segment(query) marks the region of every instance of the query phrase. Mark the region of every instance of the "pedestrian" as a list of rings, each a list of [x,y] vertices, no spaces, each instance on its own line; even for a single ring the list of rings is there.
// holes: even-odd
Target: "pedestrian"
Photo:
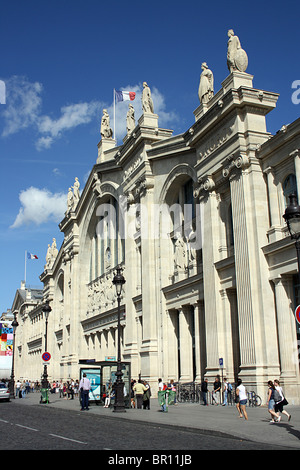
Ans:
[[[136,380],[132,379],[131,380],[131,407],[134,408],[135,408],[136,403],[135,402],[135,394],[133,388],[136,383]]]
[[[111,397],[112,393],[112,385],[111,381],[110,381],[107,386],[106,390],[106,394],[104,407],[107,408],[111,407],[110,406]]]
[[[170,391],[175,393],[172,396],[171,394],[172,400],[169,404],[171,404],[178,405],[176,397],[176,387],[174,383],[174,379],[171,379],[167,387],[170,394]],[[174,401],[173,399],[174,396]]]
[[[21,383],[18,378],[18,381],[16,383],[16,397],[19,396],[17,397],[21,398],[19,393],[21,389]]]
[[[206,378],[202,381],[201,386],[201,396],[203,401],[203,405],[206,406],[208,406],[207,400],[208,388],[208,379]]]
[[[133,386],[133,389],[135,393],[137,405],[137,409],[142,409],[143,399],[144,392],[147,390],[143,383],[141,379],[139,379],[137,383]]]
[[[79,382],[77,378],[74,384],[74,395],[77,399],[78,396],[79,388]]]
[[[236,393],[239,399],[239,407],[238,409],[241,419],[244,415],[245,420],[248,420],[248,416],[246,410],[247,399],[247,395],[246,390],[243,384],[241,379],[238,379],[237,385],[238,385],[236,389]]]
[[[22,398],[25,398],[26,394],[26,381],[24,380],[22,385],[21,386],[21,392]]]
[[[147,409],[150,410],[150,401],[151,391],[150,386],[148,382],[144,381],[144,386],[146,387],[146,391],[144,392],[143,399],[143,409]]]
[[[223,390],[224,398],[222,406],[224,406],[228,405],[228,400],[227,402],[228,396],[228,384],[226,376],[224,379]]]
[[[274,397],[275,387],[272,381],[269,380],[268,383],[268,395],[267,399],[268,411],[270,414],[272,418],[269,422],[274,423],[278,421],[279,415],[280,414],[276,414],[274,410],[275,405],[275,401]]]
[[[216,403],[217,406],[220,402],[220,397],[221,385],[220,381],[218,377],[216,377],[213,386],[212,400],[212,404]]]
[[[85,410],[83,409],[89,410],[89,392],[91,388],[91,384],[89,379],[86,377],[86,373],[83,373],[83,377],[80,381],[79,388],[81,395],[81,411]]]
[[[233,388],[231,383],[228,380],[227,385],[227,403],[229,406],[229,402],[232,406],[232,392]]]
[[[62,398],[63,398],[63,396],[64,390],[63,392],[64,385],[62,379],[59,384],[59,397]]]
[[[291,414],[290,414],[285,410],[282,408],[288,404],[288,402],[284,396],[284,394],[279,382],[276,378],[274,381],[275,390],[274,394],[275,406],[274,408],[276,413],[279,415],[278,419],[278,423],[281,419],[281,415],[280,417],[279,413],[281,413],[287,416],[289,422],[291,419]]]

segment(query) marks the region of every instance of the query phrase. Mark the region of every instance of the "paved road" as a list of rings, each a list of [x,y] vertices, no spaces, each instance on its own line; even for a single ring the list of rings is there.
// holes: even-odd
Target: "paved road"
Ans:
[[[144,450],[149,452],[149,458],[145,465],[149,465],[155,453],[161,451],[165,452],[180,449],[180,458],[188,459],[189,451],[204,450],[278,450],[278,445],[253,442],[233,437],[224,437],[213,433],[205,434],[199,429],[193,429],[176,426],[169,427],[158,423],[143,422],[125,419],[111,414],[105,415],[98,415],[92,412],[57,408],[43,405],[24,406],[25,400],[15,400],[10,403],[0,403],[0,449],[7,450],[107,450],[106,459],[115,457],[114,451],[134,451]],[[281,450],[289,450],[290,446],[281,446]],[[148,411],[132,410],[137,413],[146,413]]]

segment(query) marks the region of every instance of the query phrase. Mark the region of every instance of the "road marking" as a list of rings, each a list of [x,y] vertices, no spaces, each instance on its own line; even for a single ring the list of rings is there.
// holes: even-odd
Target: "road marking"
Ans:
[[[16,426],[30,430],[38,432],[37,431],[39,430],[30,427],[19,424],[16,424]]]
[[[0,421],[8,424],[10,422],[2,419],[1,419],[0,420]]]
[[[88,443],[80,441],[69,438],[62,436],[54,434],[51,434],[49,435],[55,437],[70,441],[86,445]]]

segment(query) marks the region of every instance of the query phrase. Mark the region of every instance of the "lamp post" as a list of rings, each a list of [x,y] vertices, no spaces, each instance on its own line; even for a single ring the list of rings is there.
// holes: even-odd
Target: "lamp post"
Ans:
[[[298,265],[298,269],[299,287],[300,285],[300,207],[297,201],[297,194],[293,193],[289,195],[290,203],[287,207],[283,216],[286,222],[291,238],[295,240],[295,244],[296,248]]]
[[[12,323],[13,331],[13,344],[12,363],[11,376],[9,384],[10,395],[10,399],[14,399],[15,397],[15,391],[14,368],[15,348],[15,340],[16,328],[17,328],[19,324],[18,324],[16,316],[16,312],[14,312],[14,319]]]
[[[44,389],[44,398],[42,395],[41,402],[42,403],[48,403],[48,382],[47,365],[48,364],[44,363],[44,369],[42,381],[42,389]],[[49,303],[48,299],[45,304],[42,306],[42,310],[45,316],[45,321],[46,319],[45,326],[45,352],[47,352],[47,338],[48,320],[49,314],[52,310],[49,304]]]
[[[116,269],[116,273],[112,281],[116,288],[117,299],[118,303],[118,327],[117,331],[118,335],[117,365],[117,370],[116,375],[117,377],[115,387],[115,397],[114,412],[125,412],[124,391],[124,383],[122,379],[123,373],[122,374],[121,355],[121,335],[120,312],[120,305],[122,288],[125,282],[126,282],[124,277],[121,272],[122,270],[119,265]]]

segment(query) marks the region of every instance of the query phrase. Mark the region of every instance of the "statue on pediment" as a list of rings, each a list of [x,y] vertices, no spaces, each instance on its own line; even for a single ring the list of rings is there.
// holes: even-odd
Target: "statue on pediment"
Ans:
[[[110,126],[110,120],[109,115],[106,109],[103,109],[103,115],[101,120],[101,124],[100,133],[102,137],[103,138],[108,139],[113,137],[113,132]]]
[[[78,178],[79,177],[75,177],[75,181],[73,186],[73,190],[74,206],[76,206],[79,200],[80,196],[80,190],[79,192],[80,184]]]
[[[154,114],[154,108],[150,89],[146,82],[143,82],[142,104],[143,112],[146,113],[150,113]]]
[[[227,61],[227,65],[230,72],[231,73],[236,70],[241,72],[245,72],[247,68],[248,64],[248,57],[246,53],[242,48],[238,36],[235,35],[233,30],[231,28],[228,32],[229,41],[228,39]]]
[[[72,210],[74,202],[74,199],[72,189],[70,186],[68,190],[67,201],[67,213],[68,213]]]
[[[135,122],[135,111],[133,106],[130,102],[129,107],[127,114],[126,121],[127,134],[130,134],[134,129],[136,125]]]
[[[208,103],[209,99],[210,101],[214,94],[214,79],[212,71],[209,69],[206,62],[203,62],[201,66],[202,72],[200,78],[200,82],[198,91],[198,95],[200,103]]]
[[[54,237],[53,240],[52,245],[48,244],[48,247],[46,257],[46,263],[45,268],[51,268],[57,256],[58,252],[58,250],[56,244],[56,240]]]

